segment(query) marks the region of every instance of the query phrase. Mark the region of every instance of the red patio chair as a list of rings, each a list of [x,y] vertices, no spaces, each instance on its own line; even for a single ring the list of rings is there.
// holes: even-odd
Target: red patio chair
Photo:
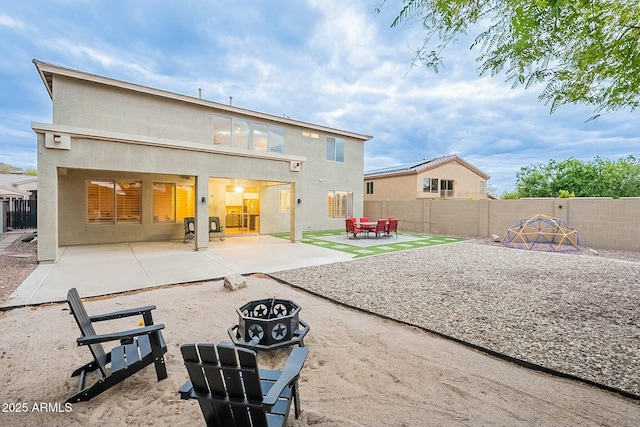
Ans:
[[[385,237],[390,237],[392,233],[395,233],[397,239],[397,232],[398,220],[395,218],[389,218],[388,221],[387,228],[385,232]]]
[[[346,221],[345,219],[346,223],[347,234],[351,233],[353,234],[353,238],[358,238],[357,234],[363,231],[362,229],[357,227],[355,223],[355,219],[351,218],[347,218]]]
[[[369,217],[361,217],[360,220],[360,228],[365,232],[368,234],[370,231],[374,231],[375,230],[375,226],[366,224],[363,223],[371,222],[370,221]]]
[[[376,226],[371,231],[375,232],[376,238],[377,239],[378,239],[380,235],[386,236],[387,226],[387,220],[385,219],[378,219],[377,222]]]
[[[356,223],[355,218],[351,217],[349,217],[345,219],[346,227],[347,237],[351,231],[352,232],[349,227],[349,225],[348,221],[351,220],[355,226]]]

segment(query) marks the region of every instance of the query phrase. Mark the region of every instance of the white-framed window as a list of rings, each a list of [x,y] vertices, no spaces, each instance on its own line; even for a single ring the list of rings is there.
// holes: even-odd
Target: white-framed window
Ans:
[[[341,138],[327,137],[326,142],[326,160],[331,161],[340,162],[344,162],[345,141]]]
[[[249,149],[250,131],[250,122],[247,120],[234,118],[232,121],[233,132],[232,137],[232,146],[245,149]]]
[[[436,178],[430,178],[427,177],[423,178],[423,192],[428,193],[438,193],[438,179]]]
[[[269,125],[269,152],[284,153],[284,128],[277,126]]]
[[[345,218],[353,216],[353,193],[344,191],[328,191],[328,214],[329,218]]]
[[[291,190],[289,189],[282,189],[280,190],[279,199],[279,212],[282,213],[289,213],[291,210]]]
[[[454,180],[440,180],[440,196],[444,198],[451,197],[455,196],[454,195]]]
[[[268,151],[269,145],[269,126],[266,124],[258,123],[254,123],[253,132],[253,142],[252,149],[259,151]]]
[[[314,132],[306,131],[302,131],[302,135],[305,137],[315,139],[319,139],[319,134]]]
[[[91,179],[86,181],[86,218],[88,223],[141,223],[141,191],[142,183],[138,181],[107,179]]]
[[[480,181],[479,190],[480,194],[484,194],[486,191],[486,181]]]
[[[216,145],[231,146],[231,137],[232,121],[231,117],[229,117],[218,115],[213,115],[213,144]]]
[[[190,217],[195,216],[195,189],[193,185],[177,185],[174,183],[158,182],[154,182],[153,187],[153,223],[170,223],[181,222],[186,217]]]
[[[155,182],[153,184],[153,223],[175,223],[175,183]]]
[[[284,128],[280,126],[256,122],[244,119],[214,114],[213,117],[213,144],[253,150],[277,153],[284,153]]]
[[[180,184],[176,186],[176,222],[182,222],[185,217],[191,217],[195,216],[195,187],[192,185],[180,185]]]

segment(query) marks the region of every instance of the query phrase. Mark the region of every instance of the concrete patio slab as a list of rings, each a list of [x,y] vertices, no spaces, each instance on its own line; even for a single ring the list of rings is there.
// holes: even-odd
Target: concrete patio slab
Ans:
[[[58,262],[51,264],[40,264],[36,269],[4,303],[3,308],[65,301],[67,290],[75,286],[83,297],[110,294],[170,284],[220,279],[232,274],[269,273],[307,266],[333,263],[352,259],[354,255],[334,250],[301,243],[293,243],[288,240],[270,236],[245,236],[247,237],[228,238],[224,241],[212,240],[208,250],[195,251],[192,244],[186,244],[181,241],[128,243],[66,247],[60,248]]]

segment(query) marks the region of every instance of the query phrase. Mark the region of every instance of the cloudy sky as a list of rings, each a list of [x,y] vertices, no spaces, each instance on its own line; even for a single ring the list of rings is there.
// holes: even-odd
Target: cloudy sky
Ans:
[[[204,99],[228,104],[231,95],[235,106],[374,136],[365,146],[365,170],[398,165],[455,153],[490,175],[489,189],[497,195],[515,188],[515,175],[523,166],[574,157],[588,162],[598,155],[613,160],[630,154],[639,155],[638,113],[620,111],[586,123],[593,109],[582,106],[564,106],[550,116],[548,107],[537,100],[538,90],[512,89],[503,77],[478,77],[475,51],[469,51],[470,40],[463,39],[445,53],[445,66],[438,74],[421,67],[410,68],[414,50],[424,38],[419,25],[389,28],[400,7],[399,0],[390,0],[380,15],[373,12],[382,0],[185,0],[178,2],[155,0],[31,0],[4,2],[0,8],[0,162],[24,168],[36,167],[36,138],[30,126],[32,121],[51,124],[52,104],[33,64],[33,58],[91,73],[195,97],[200,87]]]

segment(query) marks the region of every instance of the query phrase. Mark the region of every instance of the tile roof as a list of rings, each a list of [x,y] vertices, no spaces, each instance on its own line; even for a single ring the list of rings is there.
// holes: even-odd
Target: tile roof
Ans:
[[[417,173],[452,161],[456,161],[467,167],[486,179],[490,179],[488,175],[456,155],[447,155],[428,160],[424,160],[408,164],[366,171],[364,173],[364,178],[380,177],[405,174]]]

